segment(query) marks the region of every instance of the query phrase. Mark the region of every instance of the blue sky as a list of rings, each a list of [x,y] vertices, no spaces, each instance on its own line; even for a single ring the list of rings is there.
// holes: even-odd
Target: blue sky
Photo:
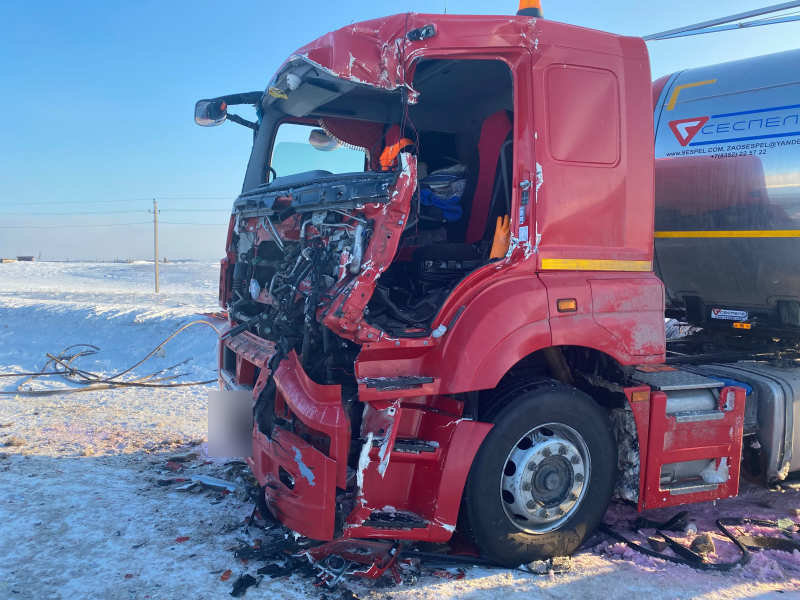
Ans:
[[[291,51],[321,34],[352,22],[408,10],[416,12],[514,13],[516,3],[441,0],[398,2],[340,0],[336,2],[114,2],[23,2],[4,0],[0,9],[0,94],[5,104],[0,127],[0,256],[42,253],[44,258],[79,258],[150,257],[152,250],[152,228],[147,225],[152,197],[158,197],[162,211],[161,247],[163,256],[213,259],[222,255],[228,209],[240,187],[251,139],[249,130],[229,123],[211,130],[194,126],[192,113],[195,100],[220,94],[263,89],[276,68]],[[641,35],[765,5],[770,1],[664,2],[597,0],[543,1],[545,17],[622,34]],[[650,43],[653,77],[684,68],[794,48],[800,38],[800,23]],[[141,223],[136,225],[98,227],[110,223]]]

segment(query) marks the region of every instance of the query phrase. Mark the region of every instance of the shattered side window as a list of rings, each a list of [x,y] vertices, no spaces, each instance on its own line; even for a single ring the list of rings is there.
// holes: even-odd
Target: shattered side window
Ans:
[[[276,135],[270,165],[275,170],[278,177],[315,170],[321,170],[336,174],[341,173],[360,172],[364,170],[365,162],[365,152],[359,149],[355,149],[341,145],[336,139],[328,135],[322,128],[308,125],[285,123],[280,126]]]

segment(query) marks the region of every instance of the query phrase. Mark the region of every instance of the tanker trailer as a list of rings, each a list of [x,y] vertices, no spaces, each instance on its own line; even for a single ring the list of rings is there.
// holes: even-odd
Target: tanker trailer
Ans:
[[[800,49],[673,73],[654,82],[655,156],[655,268],[666,287],[668,314],[707,328],[726,328],[733,333],[761,332],[786,339],[800,337],[800,76]]]

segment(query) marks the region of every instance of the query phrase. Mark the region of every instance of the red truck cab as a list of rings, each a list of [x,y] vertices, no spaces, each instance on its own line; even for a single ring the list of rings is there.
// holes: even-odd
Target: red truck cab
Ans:
[[[251,464],[272,514],[290,528],[313,539],[368,538],[448,541],[458,524],[492,559],[507,564],[573,551],[600,520],[616,485],[643,507],[647,473],[629,455],[648,450],[649,388],[633,375],[665,361],[664,290],[653,270],[653,124],[648,56],[644,41],[532,17],[403,14],[349,25],[303,46],[281,66],[265,91],[243,98],[257,107],[253,149],[241,195],[235,202],[220,279],[220,299],[232,320],[220,346],[220,385],[253,390],[255,420]],[[282,148],[299,152],[298,141],[280,142],[297,128],[310,130],[309,141],[330,160],[322,170],[307,162],[291,173]],[[197,103],[204,119],[221,121],[236,98],[226,97]],[[505,256],[490,258],[490,252],[505,216],[510,216]],[[401,137],[406,138],[392,170],[382,170],[378,157]],[[612,423],[634,421],[640,430],[622,446]],[[345,161],[342,149],[357,151],[358,171],[336,172]],[[731,490],[713,487],[705,497],[719,497]],[[649,481],[664,482],[661,470]]]

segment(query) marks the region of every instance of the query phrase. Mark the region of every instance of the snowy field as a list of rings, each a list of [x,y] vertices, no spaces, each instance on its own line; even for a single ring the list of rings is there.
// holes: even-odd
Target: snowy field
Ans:
[[[242,573],[254,574],[259,565],[233,559],[232,547],[258,542],[260,530],[243,525],[253,508],[243,489],[247,474],[239,464],[208,460],[204,455],[207,393],[214,385],[168,389],[130,388],[46,396],[0,395],[0,598],[194,598],[229,597],[232,582]],[[179,326],[217,309],[218,265],[205,263],[166,264],[161,269],[161,294],[152,293],[152,264],[0,263],[0,373],[22,373],[42,369],[46,353],[57,354],[72,344],[92,344],[101,350],[77,360],[76,366],[109,376],[137,361]],[[383,587],[351,586],[359,598],[586,598],[771,598],[800,597],[800,554],[768,551],[755,554],[749,565],[727,574],[703,573],[644,557],[596,536],[573,560],[573,568],[565,574],[532,575],[517,571],[470,569],[462,580],[426,574],[414,586]],[[206,380],[215,378],[215,334],[209,327],[195,326],[183,333],[134,373],[184,381]],[[800,486],[790,484],[772,492],[745,484],[741,498],[690,508],[700,531],[713,531],[713,520],[720,516],[800,519]],[[247,591],[245,598],[339,598],[339,592],[325,592],[308,581],[294,576],[264,580]],[[20,382],[21,378],[0,378],[0,392],[71,386],[62,380]],[[185,483],[199,475],[211,475],[233,481],[238,490],[230,494]],[[606,521],[621,524],[636,517],[628,507],[612,506]],[[731,546],[715,534],[719,560],[734,556]],[[666,510],[647,516],[663,520],[677,511]]]

